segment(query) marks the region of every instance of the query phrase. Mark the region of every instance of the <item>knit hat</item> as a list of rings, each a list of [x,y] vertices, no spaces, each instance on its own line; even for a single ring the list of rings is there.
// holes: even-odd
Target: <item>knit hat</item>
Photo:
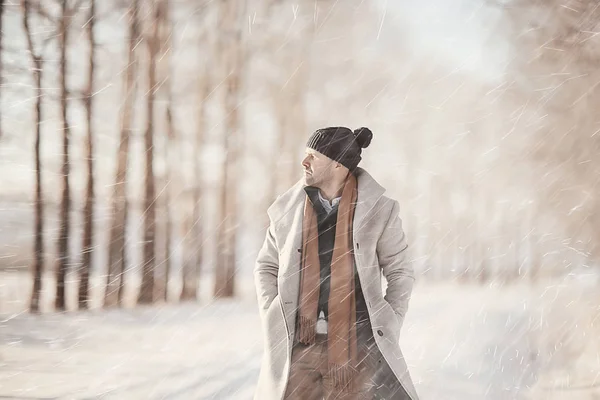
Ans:
[[[373,134],[368,128],[362,127],[353,131],[345,127],[328,127],[317,130],[312,134],[307,143],[307,147],[311,148],[315,150],[346,167],[351,171],[355,169],[361,160],[361,154],[362,148],[368,147],[372,139]]]

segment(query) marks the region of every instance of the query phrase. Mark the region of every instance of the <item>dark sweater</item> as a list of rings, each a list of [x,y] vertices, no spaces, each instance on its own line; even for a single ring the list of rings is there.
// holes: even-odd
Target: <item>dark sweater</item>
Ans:
[[[328,319],[328,300],[330,289],[330,285],[331,263],[335,238],[338,209],[336,205],[328,215],[319,198],[319,193],[317,188],[309,186],[304,188],[310,200],[317,215],[317,219],[319,234],[318,240],[319,244],[320,273],[321,279],[317,316],[323,311],[326,319]],[[355,264],[354,266],[355,290],[357,322],[363,322],[368,320],[368,313]]]

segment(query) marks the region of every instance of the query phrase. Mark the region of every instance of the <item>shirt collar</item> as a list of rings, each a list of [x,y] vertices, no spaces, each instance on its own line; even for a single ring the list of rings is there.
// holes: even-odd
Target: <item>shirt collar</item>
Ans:
[[[320,212],[319,210],[324,211],[326,215],[331,213],[335,207],[337,207],[341,199],[341,196],[333,199],[331,203],[326,199],[322,195],[320,191],[317,187],[311,186],[305,186],[304,189],[314,207]]]
[[[332,208],[336,207],[339,203],[341,197],[337,197],[335,198],[330,202],[322,196],[320,189],[318,192],[319,199],[323,205],[328,214],[329,213],[334,209]]]

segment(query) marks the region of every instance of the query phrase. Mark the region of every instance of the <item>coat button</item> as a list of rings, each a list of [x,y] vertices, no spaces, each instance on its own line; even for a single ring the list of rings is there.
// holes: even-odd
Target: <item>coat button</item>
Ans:
[[[379,336],[383,336],[383,332],[380,330],[377,331],[377,332]]]

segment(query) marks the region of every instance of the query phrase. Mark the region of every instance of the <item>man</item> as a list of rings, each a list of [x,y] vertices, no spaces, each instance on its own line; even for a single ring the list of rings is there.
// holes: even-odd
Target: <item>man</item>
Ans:
[[[365,127],[353,131],[343,127],[330,127],[315,131],[307,141],[306,156],[302,162],[305,177],[285,193],[278,197],[268,210],[270,223],[264,244],[258,255],[254,272],[260,315],[263,326],[265,347],[255,400],[374,399],[418,399],[399,345],[400,330],[406,314],[415,276],[406,255],[407,246],[399,213],[398,202],[383,195],[384,189],[364,170],[358,167],[362,150],[370,144],[373,133]],[[388,280],[385,297],[382,288],[381,273]]]

